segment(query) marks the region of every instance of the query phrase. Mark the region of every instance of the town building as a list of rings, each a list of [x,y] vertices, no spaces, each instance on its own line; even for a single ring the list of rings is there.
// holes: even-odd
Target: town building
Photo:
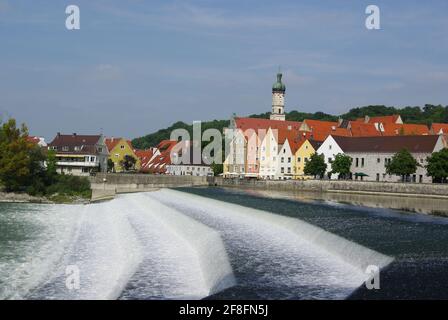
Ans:
[[[310,158],[316,151],[320,146],[321,142],[314,140],[307,139],[303,141],[298,145],[296,150],[294,154],[293,167],[293,179],[308,179],[312,177],[304,175],[304,169],[306,164]]]
[[[75,133],[68,135],[58,133],[51,143],[48,145],[48,149],[56,152],[57,172],[63,174],[69,174],[82,176],[89,175],[96,172],[106,172],[107,168],[108,150],[102,135],[79,135]]]
[[[192,144],[189,140],[178,144],[176,148],[173,151],[171,157],[171,161],[166,167],[166,174],[171,175],[177,175],[182,176],[186,175],[193,176],[213,176],[213,171],[210,165],[205,162],[202,156],[198,159],[194,159],[194,149]],[[187,154],[183,154],[183,152],[187,152]]]
[[[107,147],[109,154],[109,158],[113,162],[114,166],[112,171],[117,173],[125,171],[121,164],[125,157],[129,156],[133,157],[136,161],[134,170],[139,171],[141,167],[141,161],[134,151],[131,141],[123,138],[117,138],[111,137],[105,139],[105,143]]]
[[[426,175],[426,158],[434,152],[441,150],[444,146],[443,137],[436,135],[416,135],[413,136],[350,137],[329,136],[322,144],[317,151],[318,154],[323,154],[327,165],[327,175],[331,170],[331,164],[337,154],[345,154],[349,156],[353,159],[351,170],[354,179],[361,179],[367,181],[398,182],[402,178],[396,176],[387,174],[385,164],[398,152],[403,149],[407,149],[417,161],[420,165],[417,169],[416,173],[412,175],[411,181],[419,183],[429,183],[433,180]],[[337,179],[337,175],[332,175],[330,179]]]

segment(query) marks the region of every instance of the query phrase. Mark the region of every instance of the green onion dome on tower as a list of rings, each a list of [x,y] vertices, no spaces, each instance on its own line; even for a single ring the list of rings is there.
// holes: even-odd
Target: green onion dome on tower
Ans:
[[[285,84],[283,84],[281,80],[282,78],[282,73],[278,73],[277,76],[277,81],[273,84],[272,89],[273,92],[280,92],[284,93],[286,89]]]

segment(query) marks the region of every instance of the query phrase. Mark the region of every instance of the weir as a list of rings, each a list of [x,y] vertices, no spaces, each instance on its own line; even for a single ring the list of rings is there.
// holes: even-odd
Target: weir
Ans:
[[[182,214],[143,194],[126,195],[127,199],[132,199],[132,204],[145,212],[150,214],[156,218],[169,228],[175,236],[180,238],[194,250],[199,266],[204,286],[207,291],[202,297],[194,297],[201,298],[213,294],[232,286],[236,283],[223,242],[218,232]],[[178,261],[178,263],[186,263],[186,261]],[[194,286],[198,287],[197,282]]]
[[[284,216],[225,202],[169,189],[165,189],[158,191],[161,193],[187,203],[195,205],[202,208],[207,205],[211,211],[215,206],[226,210],[230,212],[236,212],[242,215],[249,215],[281,227],[294,233],[298,236],[324,249],[330,254],[335,256],[358,269],[360,272],[364,273],[368,265],[374,265],[380,268],[384,268],[394,260],[393,258],[331,233],[325,230],[298,219]]]

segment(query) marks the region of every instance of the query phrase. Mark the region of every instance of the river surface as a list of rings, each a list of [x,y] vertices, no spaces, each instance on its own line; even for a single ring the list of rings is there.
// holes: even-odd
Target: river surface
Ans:
[[[286,193],[218,188],[181,188],[174,191],[166,189],[147,193],[120,195],[112,201],[89,205],[64,205],[0,204],[0,299],[303,299],[448,298],[448,219],[401,211],[350,205],[324,200],[299,197]],[[356,262],[356,255],[364,251],[369,252],[368,259],[391,257],[381,271],[381,289],[367,291],[364,281],[369,277]],[[310,227],[320,229],[318,239],[304,232]],[[70,286],[73,275],[77,275],[79,287]]]

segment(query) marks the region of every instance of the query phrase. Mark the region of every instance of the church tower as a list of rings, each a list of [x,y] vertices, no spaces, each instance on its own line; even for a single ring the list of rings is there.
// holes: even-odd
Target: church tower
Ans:
[[[282,73],[279,72],[277,75],[277,81],[273,84],[272,91],[272,112],[270,116],[271,121],[272,120],[276,120],[285,121],[284,106],[284,100],[286,87],[285,86],[282,82]]]

